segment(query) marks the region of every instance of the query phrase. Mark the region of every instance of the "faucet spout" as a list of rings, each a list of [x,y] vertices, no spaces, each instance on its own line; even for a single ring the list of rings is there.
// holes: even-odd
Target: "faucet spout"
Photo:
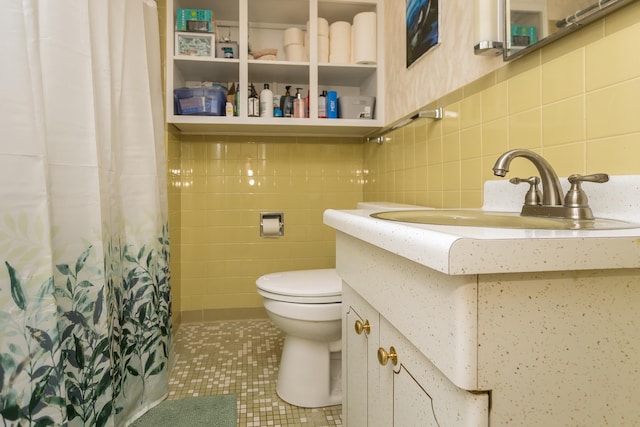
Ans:
[[[532,151],[524,149],[513,149],[502,154],[497,160],[493,168],[494,175],[504,177],[508,172],[511,161],[518,157],[523,157],[530,161],[537,169],[540,176],[542,187],[542,205],[550,206],[557,205],[562,206],[563,202],[563,197],[561,185],[557,175],[549,163],[541,156]]]

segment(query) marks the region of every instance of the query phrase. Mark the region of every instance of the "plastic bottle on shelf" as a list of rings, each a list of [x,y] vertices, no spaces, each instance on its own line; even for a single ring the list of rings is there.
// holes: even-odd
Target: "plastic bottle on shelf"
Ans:
[[[274,110],[273,105],[273,92],[269,88],[269,84],[265,83],[263,89],[260,93],[260,102],[259,100],[260,108],[260,117],[273,117]]]
[[[227,102],[229,102],[233,104],[235,101],[235,82],[233,82],[227,94]]]
[[[305,118],[309,118],[310,116],[310,90],[309,90],[306,98],[305,99],[305,112],[304,116]]]
[[[259,117],[259,102],[257,93],[253,84],[251,84],[250,88],[250,92],[248,100],[248,117]]]
[[[294,115],[293,113],[294,118],[304,118],[305,116],[305,102],[302,96],[301,92],[302,88],[297,88],[294,103]]]
[[[283,117],[293,117],[293,108],[294,98],[291,96],[290,91],[291,86],[286,86],[286,91],[285,95],[281,97],[281,108]]]
[[[240,113],[239,106],[240,98],[239,94],[240,92],[240,88],[239,83],[236,87],[235,91],[234,100],[234,116],[239,116],[239,111]]]
[[[227,94],[225,112],[226,110],[226,116],[234,116],[235,114],[235,83],[232,83],[232,84]]]
[[[283,113],[281,107],[281,98],[282,96],[275,94],[273,96],[273,105],[274,117],[283,117]]]
[[[324,89],[318,99],[318,118],[327,118],[327,91],[325,90]]]
[[[327,117],[330,119],[338,119],[338,99],[336,91],[329,91],[327,95]]]

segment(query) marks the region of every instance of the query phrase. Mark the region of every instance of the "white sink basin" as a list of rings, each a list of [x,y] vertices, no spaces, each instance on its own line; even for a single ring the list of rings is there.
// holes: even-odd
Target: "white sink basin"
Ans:
[[[597,230],[638,228],[640,225],[623,221],[597,218],[593,220],[577,220],[542,217],[522,216],[518,213],[475,210],[448,210],[435,209],[431,210],[414,210],[388,211],[371,214],[371,217],[386,220],[411,223],[456,226],[529,229],[556,230]]]

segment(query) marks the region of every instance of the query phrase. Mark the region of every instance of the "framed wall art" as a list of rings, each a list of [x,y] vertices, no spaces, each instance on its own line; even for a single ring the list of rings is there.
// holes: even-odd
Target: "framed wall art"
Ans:
[[[406,0],[406,66],[409,67],[418,59],[439,43],[439,0]]]

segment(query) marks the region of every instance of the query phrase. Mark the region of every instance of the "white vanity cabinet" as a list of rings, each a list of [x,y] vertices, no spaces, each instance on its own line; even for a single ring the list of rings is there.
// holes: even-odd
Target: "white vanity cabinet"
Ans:
[[[489,397],[487,393],[471,393],[455,386],[387,320],[350,287],[348,283],[343,283],[343,335],[344,339],[343,354],[343,422],[348,426],[414,426],[429,427],[460,426],[479,427],[488,426]]]
[[[558,271],[445,274],[340,231],[336,235],[337,271],[343,280],[343,305],[346,312],[343,334],[344,417],[348,426],[504,426],[561,425],[600,426],[639,426],[640,422],[637,387],[640,382],[640,317],[640,268]],[[389,351],[394,346],[399,365],[379,366],[375,347]],[[371,328],[369,336],[358,335],[353,327],[356,320],[369,321]],[[484,256],[479,249],[467,256]],[[416,238],[429,237],[415,232]],[[632,237],[636,245],[640,237]]]
[[[384,125],[384,95],[383,0],[167,0],[166,47],[166,107],[167,121],[186,133],[231,134],[266,134],[364,136]],[[320,40],[318,18],[325,18],[329,24],[339,21],[353,22],[355,16],[364,12],[376,12],[376,24],[376,63],[355,64],[329,63],[318,57]],[[212,10],[215,17],[216,45],[223,37],[238,43],[237,54],[234,58],[180,55],[174,53],[175,20],[178,8]],[[190,82],[215,82],[229,86],[233,83],[240,88],[238,115],[233,117],[221,116],[179,115],[174,112],[173,90],[185,86]],[[309,118],[250,117],[248,110],[248,89],[252,83],[259,94],[266,82],[275,95],[285,95],[285,86],[291,86],[290,95],[295,96],[296,88],[302,88],[303,99],[309,94]],[[336,91],[339,96],[375,96],[374,119],[356,119],[350,118],[328,119],[318,117],[318,96],[323,90]],[[285,56],[284,33],[288,28],[299,28],[305,33],[309,59],[291,61]],[[278,49],[274,60],[263,60],[249,56],[249,49],[254,53],[266,52],[270,49]],[[197,36],[203,33],[188,33]]]
[[[343,283],[343,300],[342,304],[343,316],[343,349],[342,353],[343,379],[343,424],[354,426],[368,426],[369,410],[375,411],[374,392],[379,389],[378,380],[378,368],[376,360],[376,353],[379,347],[379,314],[347,285]]]
[[[437,426],[617,426],[640,427],[640,368],[640,198],[640,176],[614,176],[606,186],[592,186],[589,190],[590,207],[602,217],[629,221],[628,228],[576,230],[517,229],[413,224],[372,218],[369,214],[391,209],[370,203],[356,210],[326,210],[323,222],[336,230],[336,271],[343,281],[343,305],[369,320],[372,326],[367,345],[358,347],[352,317],[346,316],[343,332],[344,388],[344,413],[348,426],[431,425],[431,415],[414,422],[412,418],[426,414],[420,388],[430,397]],[[487,181],[484,194],[485,210],[506,210],[509,200],[522,200],[508,181]],[[374,368],[376,347],[395,348],[400,365]],[[365,383],[369,394],[366,399],[361,394]],[[366,381],[361,363],[368,365]]]

